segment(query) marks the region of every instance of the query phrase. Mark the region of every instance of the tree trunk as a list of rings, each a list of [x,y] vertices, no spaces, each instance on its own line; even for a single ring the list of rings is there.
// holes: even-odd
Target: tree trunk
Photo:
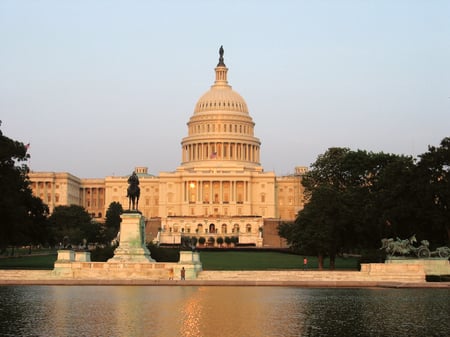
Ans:
[[[335,270],[335,264],[336,256],[337,255],[333,254],[331,255],[330,256],[330,270]]]
[[[323,254],[319,253],[318,258],[318,268],[319,270],[323,270],[323,261],[324,259]]]

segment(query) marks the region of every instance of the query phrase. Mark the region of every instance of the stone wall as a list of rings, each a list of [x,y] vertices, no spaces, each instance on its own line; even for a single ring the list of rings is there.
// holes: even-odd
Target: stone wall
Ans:
[[[386,259],[385,263],[388,264],[402,265],[407,264],[419,265],[423,266],[426,275],[440,276],[441,275],[450,275],[450,261],[444,258],[435,258],[419,259],[397,258]]]
[[[180,279],[180,272],[184,266],[186,279],[196,279],[198,274],[202,270],[202,266],[198,252],[184,251],[180,252],[180,259],[178,263],[162,263],[146,261],[142,262],[124,261],[96,262],[90,262],[90,252],[75,252],[71,250],[60,250],[58,253],[58,258],[55,262],[53,273],[55,277],[64,279],[85,280],[137,280],[141,279],[162,280],[167,280],[169,277],[169,271],[173,269],[175,279]]]

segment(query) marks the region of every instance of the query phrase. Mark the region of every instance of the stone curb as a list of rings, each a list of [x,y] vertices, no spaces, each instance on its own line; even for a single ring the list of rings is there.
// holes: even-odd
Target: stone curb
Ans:
[[[270,286],[291,287],[314,288],[433,288],[450,289],[450,282],[443,282],[429,283],[431,282],[415,283],[356,281],[282,281],[240,280],[169,280],[140,280],[136,279],[130,280],[77,280],[55,279],[53,280],[0,280],[0,285],[50,285],[79,286],[90,286],[94,285],[103,286],[115,286],[119,285],[140,286]]]

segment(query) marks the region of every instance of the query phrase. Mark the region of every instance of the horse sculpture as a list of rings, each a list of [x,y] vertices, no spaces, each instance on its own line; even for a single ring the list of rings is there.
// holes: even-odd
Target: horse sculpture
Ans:
[[[395,240],[391,238],[389,239],[385,238],[381,240],[383,246],[379,249],[385,249],[386,253],[391,256],[400,255],[408,255],[417,249],[412,245],[417,242],[415,234],[408,239],[401,240],[398,236]]]
[[[383,246],[379,249],[384,249],[388,256],[392,257],[395,256],[416,256],[419,258],[428,258],[434,256],[438,256],[447,260],[450,255],[450,248],[446,246],[439,247],[434,251],[430,251],[429,247],[430,243],[426,240],[421,240],[420,246],[416,247],[413,244],[417,242],[415,234],[408,239],[401,240],[398,236],[395,241],[393,238],[383,238],[381,241]]]
[[[138,206],[139,198],[140,194],[139,179],[135,172],[133,172],[133,174],[128,178],[128,182],[129,186],[127,189],[127,196],[129,199],[129,210],[138,210]]]

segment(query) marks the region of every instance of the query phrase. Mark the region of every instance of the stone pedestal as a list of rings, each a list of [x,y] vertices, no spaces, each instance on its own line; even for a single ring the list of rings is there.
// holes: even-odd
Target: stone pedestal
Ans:
[[[130,212],[128,213],[123,213],[121,216],[122,221],[120,227],[119,245],[114,252],[114,257],[108,260],[108,262],[156,262],[151,257],[148,249],[145,244],[145,222],[143,217],[140,212]]]
[[[58,250],[57,253],[58,253],[56,262],[70,262],[75,261],[75,252],[71,249],[65,249],[63,250]]]
[[[87,251],[79,251],[75,252],[75,261],[80,262],[90,262],[91,260],[91,253]]]
[[[436,276],[445,275],[450,275],[450,263],[448,259],[444,258],[426,258],[420,259],[400,258],[402,257],[397,258],[392,258],[384,260],[386,264],[412,264],[424,266],[423,267],[426,275],[432,275]]]
[[[71,265],[75,260],[75,252],[72,250],[67,249],[65,250],[58,250],[57,260],[56,260],[54,265],[53,274],[61,277],[72,277],[73,275]]]
[[[256,241],[256,247],[263,247],[263,240],[262,238],[258,238]]]
[[[198,274],[202,269],[202,265],[200,259],[199,253],[190,251],[180,251],[180,258],[178,264],[178,268],[174,269],[178,274],[183,266],[185,269],[185,273],[186,279],[196,279]]]
[[[197,252],[193,252],[193,261],[195,270],[197,275],[198,275],[198,273],[202,271],[202,264],[200,260],[200,254]]]

